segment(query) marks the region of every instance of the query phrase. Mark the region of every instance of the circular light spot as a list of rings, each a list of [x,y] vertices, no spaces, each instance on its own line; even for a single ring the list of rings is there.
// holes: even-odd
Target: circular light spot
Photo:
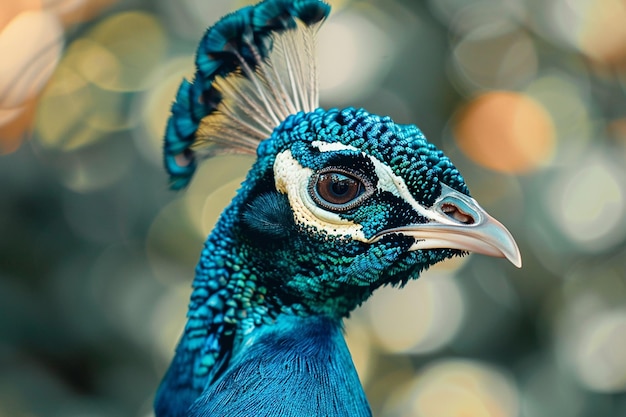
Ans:
[[[609,393],[626,391],[626,310],[610,312],[589,318],[585,326],[580,329],[581,333],[576,345],[575,360],[576,372],[581,381],[591,390]]]
[[[436,274],[432,273],[415,281],[411,281],[400,291],[390,287],[385,287],[376,291],[375,295],[364,307],[368,314],[376,340],[383,349],[390,352],[407,352],[424,353],[439,349],[448,343],[457,333],[462,323],[464,308],[464,302],[458,286],[452,276],[448,274]]]
[[[471,90],[488,88],[489,89],[509,89],[521,86],[536,74],[538,65],[537,56],[532,38],[527,34],[509,23],[498,26],[482,26],[464,36],[454,48],[452,56],[455,72],[460,81]]]
[[[90,48],[85,50],[77,67],[83,77],[103,89],[117,91],[135,91],[142,90],[148,87],[148,81],[152,80],[150,73],[161,63],[165,56],[167,47],[167,38],[159,21],[152,15],[142,12],[126,12],[113,15],[93,28],[86,37],[93,42]]]
[[[36,126],[37,138],[44,146],[68,151],[77,149],[93,143],[104,137],[104,133],[127,129],[134,126],[138,121],[138,114],[130,109],[132,103],[129,92],[121,91],[104,90],[92,84],[83,75],[85,69],[83,63],[103,52],[105,56],[111,56],[101,46],[89,39],[81,38],[71,44],[39,103]]]
[[[416,376],[411,388],[406,392],[401,415],[416,417],[517,417],[519,413],[519,394],[516,386],[510,377],[495,367],[477,361],[461,360],[445,360],[430,365]]]
[[[579,35],[579,44],[582,51],[590,57],[600,62],[608,64],[618,64],[622,65],[626,63],[626,3],[622,0],[605,0],[601,1],[587,1],[587,6],[584,12],[585,17]]]
[[[49,12],[36,10],[21,13],[10,22],[0,33],[0,50],[4,56],[0,63],[0,108],[12,108],[20,106],[40,92],[52,74],[60,58],[64,42],[63,30],[55,15]]]
[[[477,163],[491,169],[503,172],[517,173],[530,171],[547,162],[552,156],[555,143],[555,133],[553,124],[550,116],[540,103],[523,94],[504,91],[494,91],[480,96],[469,103],[456,117],[454,131],[458,145],[465,154]]]
[[[626,4],[620,0],[554,0],[549,2],[536,1],[531,4],[535,8],[528,14],[535,29],[543,36],[558,44],[579,50],[594,60],[607,64],[623,64],[626,57],[626,45],[624,41],[626,37],[626,27],[623,23],[626,19]]]
[[[72,50],[73,66],[80,75],[86,80],[100,86],[114,84],[121,77],[122,65],[118,57],[104,46],[88,38],[82,38],[73,43]]]
[[[49,148],[55,148],[66,151],[74,150],[94,142],[102,137],[102,133],[85,123],[88,116],[99,109],[94,102],[93,92],[88,83],[64,61],[59,67],[39,103],[35,127],[37,132],[37,140],[43,145]],[[71,57],[72,47],[68,53]]]
[[[589,107],[591,101],[590,96],[590,86],[587,79],[581,76],[574,78],[562,72],[554,71],[549,71],[532,81],[525,89],[525,93],[540,103],[549,113],[555,128],[557,137],[561,139],[557,144],[551,164],[553,166],[561,166],[574,163],[587,151],[589,143],[594,133],[593,121],[591,119]]]
[[[622,178],[626,175],[623,170],[605,158],[595,157],[586,161],[580,161],[577,168],[567,172],[551,185],[546,196],[547,207],[555,223],[571,241],[578,243],[580,247],[590,252],[601,251],[622,239],[626,233],[624,218],[626,212],[625,191],[626,187]]]
[[[396,49],[387,33],[372,23],[367,17],[345,10],[342,14],[332,15],[319,33],[317,43],[319,70],[320,91],[325,100],[342,103],[364,97],[376,88],[378,83],[391,67]],[[373,54],[372,51],[385,51],[385,59],[381,59],[377,54]],[[340,44],[336,41],[341,38]]]

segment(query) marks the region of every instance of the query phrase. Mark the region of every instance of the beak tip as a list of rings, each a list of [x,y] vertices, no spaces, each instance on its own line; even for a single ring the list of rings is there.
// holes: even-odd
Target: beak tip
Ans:
[[[522,267],[522,259],[521,254],[517,246],[518,245],[515,245],[515,249],[513,253],[503,253],[503,257],[504,257],[508,260],[516,267],[521,269]]]

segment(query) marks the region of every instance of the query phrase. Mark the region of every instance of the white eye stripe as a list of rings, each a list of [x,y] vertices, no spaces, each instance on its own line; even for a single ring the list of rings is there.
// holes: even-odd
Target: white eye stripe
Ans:
[[[287,195],[289,199],[296,223],[305,226],[311,226],[332,236],[349,236],[354,240],[365,242],[371,242],[364,236],[362,225],[347,220],[334,213],[319,207],[311,198],[308,191],[309,182],[313,172],[310,168],[304,167],[294,158],[290,150],[286,150],[277,155],[274,165],[275,184],[278,191]],[[377,189],[381,191],[386,191],[408,203],[418,214],[427,219],[444,224],[456,224],[453,220],[444,214],[420,205],[411,194],[404,180],[393,172],[391,168],[376,158],[363,152],[352,146],[334,142],[315,141],[311,144],[321,152],[334,152],[342,150],[347,150],[358,153],[369,159],[373,165],[378,178]]]
[[[332,143],[320,141],[315,141],[311,144],[321,152],[330,152],[342,150],[347,150],[359,153],[370,160],[375,168],[375,172],[378,178],[378,190],[389,192],[410,204],[413,209],[422,216],[426,218],[448,223],[449,219],[437,212],[424,207],[417,202],[410,192],[404,180],[393,172],[390,167],[373,156],[367,154],[352,146],[334,142]]]

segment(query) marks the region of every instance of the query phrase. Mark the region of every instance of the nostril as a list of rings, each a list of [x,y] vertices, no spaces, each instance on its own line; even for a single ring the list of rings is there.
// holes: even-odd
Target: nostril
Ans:
[[[442,212],[454,220],[467,225],[474,224],[475,222],[474,218],[470,215],[462,211],[456,206],[450,203],[446,203],[441,206]]]

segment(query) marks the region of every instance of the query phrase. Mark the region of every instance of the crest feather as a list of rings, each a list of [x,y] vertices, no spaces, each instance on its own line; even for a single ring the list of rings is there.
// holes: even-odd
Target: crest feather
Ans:
[[[260,142],[271,136],[273,130],[288,116],[301,111],[308,112],[315,110],[319,102],[315,56],[315,39],[318,28],[330,12],[330,6],[319,0],[266,0],[254,6],[246,7],[226,16],[206,31],[198,47],[196,58],[196,70],[193,81],[182,80],[166,128],[164,148],[165,167],[170,175],[171,187],[176,190],[185,187],[194,173],[198,159],[226,153],[255,154]]]

